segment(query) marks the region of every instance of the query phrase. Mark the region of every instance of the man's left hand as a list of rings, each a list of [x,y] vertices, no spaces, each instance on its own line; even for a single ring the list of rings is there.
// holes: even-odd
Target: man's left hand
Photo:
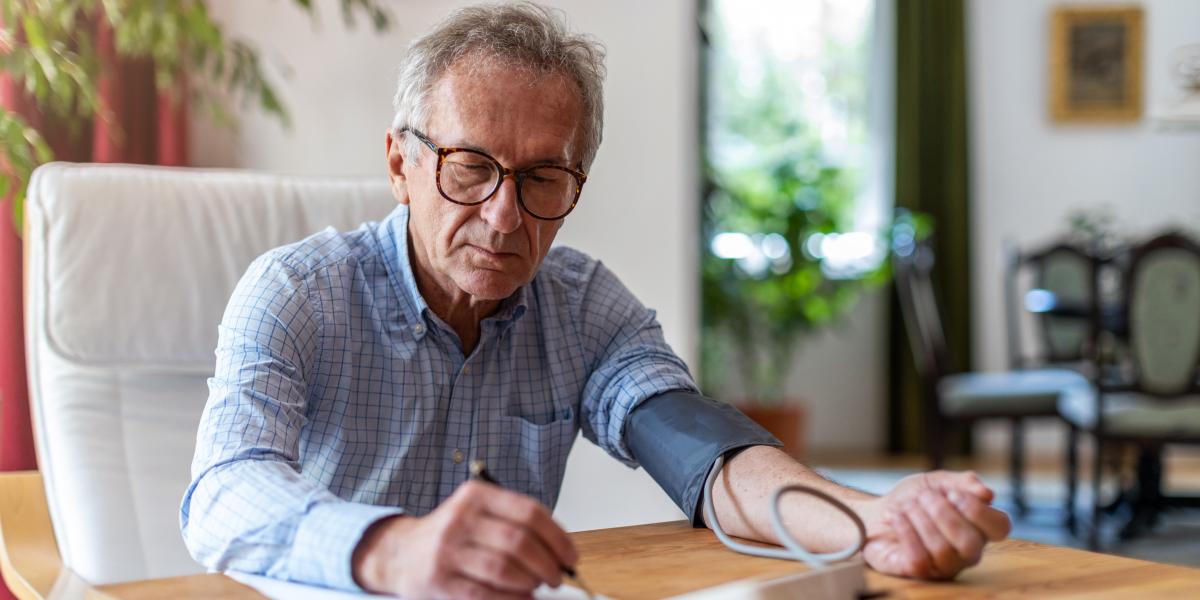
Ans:
[[[884,574],[927,579],[950,579],[962,570],[979,562],[985,543],[999,540],[1006,538],[1012,526],[1006,514],[990,506],[994,493],[972,472],[933,471],[904,478],[888,495],[878,498],[875,513],[868,520],[868,539],[862,554],[868,566]]]

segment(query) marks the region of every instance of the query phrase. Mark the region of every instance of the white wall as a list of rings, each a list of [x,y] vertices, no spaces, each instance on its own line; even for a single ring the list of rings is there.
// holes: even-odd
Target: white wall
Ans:
[[[1007,238],[1026,248],[1047,241],[1066,230],[1066,214],[1085,207],[1111,207],[1121,230],[1140,235],[1178,222],[1200,225],[1200,130],[1163,130],[1148,118],[1126,125],[1059,125],[1050,121],[1047,108],[1049,18],[1052,8],[1063,3],[1053,0],[970,0],[968,10],[972,183],[972,229],[975,368],[998,371],[1006,367],[1002,294],[1001,243]],[[1181,94],[1170,76],[1170,53],[1179,46],[1200,42],[1200,2],[1189,0],[1141,0],[1145,13],[1144,105],[1148,114]],[[1036,436],[1052,448],[1057,437],[1048,433]]]
[[[861,295],[855,307],[840,320],[811,338],[801,341],[787,383],[788,395],[803,401],[808,410],[808,442],[810,450],[818,456],[822,454],[842,455],[848,452],[881,452],[885,443],[887,374],[887,287]]]
[[[579,248],[606,262],[645,304],[657,309],[668,341],[689,363],[695,365],[698,311],[697,293],[695,157],[696,89],[696,23],[693,0],[589,2],[585,0],[559,0],[546,3],[564,9],[575,28],[595,35],[609,46],[605,137],[580,204],[559,235],[559,242]],[[384,134],[389,123],[397,63],[408,43],[462,2],[387,1],[396,22],[391,31],[379,36],[364,27],[347,32],[333,0],[317,1],[321,25],[316,27],[287,1],[210,0],[209,9],[230,35],[246,38],[259,48],[273,76],[286,64],[292,75],[277,86],[292,113],[293,127],[289,132],[256,111],[241,111],[242,125],[238,134],[213,129],[196,106],[192,131],[193,162],[198,166],[236,167],[290,173],[385,176]],[[642,471],[631,472],[583,441],[573,454],[560,504],[559,518],[572,529],[677,518],[682,516]]]

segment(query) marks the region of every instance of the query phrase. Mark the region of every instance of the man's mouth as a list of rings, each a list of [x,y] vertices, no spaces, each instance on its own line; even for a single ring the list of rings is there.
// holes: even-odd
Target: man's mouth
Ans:
[[[486,256],[497,259],[516,256],[515,253],[490,249],[485,247],[472,244],[468,244],[469,247]]]

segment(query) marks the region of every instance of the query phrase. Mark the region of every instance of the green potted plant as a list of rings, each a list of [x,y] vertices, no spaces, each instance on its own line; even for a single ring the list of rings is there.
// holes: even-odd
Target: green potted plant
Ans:
[[[886,241],[868,232],[851,232],[851,211],[855,184],[846,169],[818,163],[812,149],[781,155],[766,164],[715,174],[707,202],[703,236],[707,242],[702,261],[702,386],[734,401],[741,409],[777,436],[797,455],[803,453],[804,406],[788,396],[784,384],[797,350],[808,335],[830,325],[852,306],[861,291],[887,281]]]
[[[288,112],[268,77],[263,72],[258,51],[249,41],[228,37],[208,13],[204,0],[0,0],[0,75],[8,76],[30,97],[46,120],[76,136],[90,119],[112,120],[97,87],[103,67],[94,30],[98,21],[111,28],[117,57],[152,61],[157,88],[163,91],[188,93],[190,105],[205,107],[216,122],[232,126],[233,121],[223,102],[225,95],[256,103],[259,108],[288,125]],[[12,195],[13,225],[20,229],[26,185],[34,168],[55,158],[43,132],[16,113],[0,105],[0,201]],[[346,25],[354,25],[356,15],[365,16],[377,32],[390,27],[390,15],[376,0],[338,0]],[[317,18],[312,0],[291,0],[292,4]],[[181,76],[192,85],[179,86]]]
[[[873,196],[866,196],[871,143],[868,127],[871,50],[870,24],[862,14],[833,3],[790,12],[784,24],[747,15],[743,7],[733,2],[708,2],[702,22],[704,36],[701,150],[704,179],[701,248],[702,287],[700,384],[707,393],[729,400],[780,438],[796,457],[804,453],[805,406],[785,386],[799,350],[818,332],[831,326],[853,306],[859,294],[888,280],[891,229],[885,216],[872,214]]]
[[[832,154],[812,113],[804,109],[794,69],[767,56],[758,58],[763,69],[752,85],[744,81],[742,71],[727,67],[716,72],[721,94],[711,108],[713,117],[705,139],[705,188],[702,227],[702,303],[701,386],[708,392],[731,401],[781,439],[793,454],[803,454],[805,413],[802,401],[789,397],[784,385],[798,349],[809,335],[829,326],[852,307],[860,292],[888,280],[888,232],[856,231],[854,216],[862,169]],[[853,73],[832,80],[842,98],[862,98]],[[848,139],[865,144],[860,121],[850,120]]]

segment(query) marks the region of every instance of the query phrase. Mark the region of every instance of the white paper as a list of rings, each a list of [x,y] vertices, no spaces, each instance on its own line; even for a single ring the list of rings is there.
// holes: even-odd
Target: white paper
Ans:
[[[372,594],[348,592],[284,581],[262,576],[233,571],[227,571],[226,575],[252,588],[273,600],[344,600],[383,599],[392,597]],[[588,598],[587,593],[578,588],[565,584],[557,588],[551,588],[544,585],[535,590],[534,597],[539,600],[582,600]],[[598,599],[603,599],[602,595],[594,597]]]
[[[227,571],[226,575],[240,582],[253,588],[263,595],[274,600],[359,600],[371,598],[383,599],[390,597],[375,594],[355,593],[295,583],[262,576],[233,571]]]

